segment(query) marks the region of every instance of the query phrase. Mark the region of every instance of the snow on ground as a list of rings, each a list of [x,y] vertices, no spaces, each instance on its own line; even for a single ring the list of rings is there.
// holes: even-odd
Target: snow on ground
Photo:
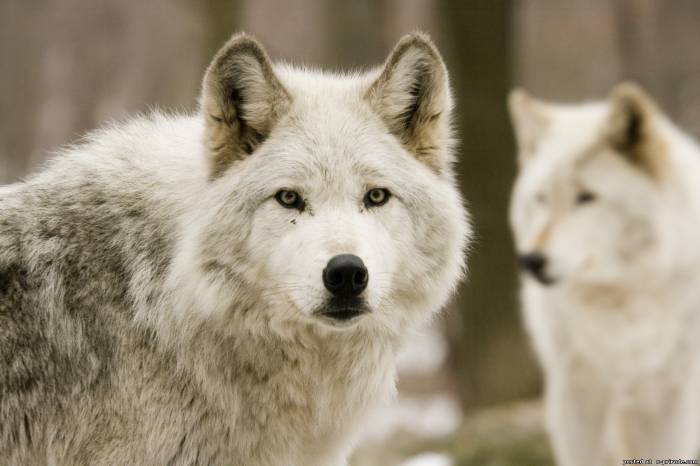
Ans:
[[[401,464],[401,466],[453,466],[453,461],[447,456],[443,454],[431,453],[426,453],[414,457],[409,459]]]
[[[462,420],[462,413],[458,402],[451,393],[439,392],[429,395],[413,396],[399,392],[397,400],[374,414],[367,426],[362,440],[373,443],[379,443],[397,432],[408,432],[418,437],[431,438],[444,436],[456,431]],[[438,325],[434,325],[410,337],[398,357],[399,378],[406,375],[430,378],[444,366],[448,350],[446,341]]]
[[[429,438],[442,437],[455,431],[459,426],[462,419],[462,414],[458,403],[451,395],[443,394],[429,396],[417,397],[405,397],[400,394],[398,400],[374,414],[365,429],[365,440],[376,442],[384,440],[396,432],[401,431],[408,432],[418,437]]]

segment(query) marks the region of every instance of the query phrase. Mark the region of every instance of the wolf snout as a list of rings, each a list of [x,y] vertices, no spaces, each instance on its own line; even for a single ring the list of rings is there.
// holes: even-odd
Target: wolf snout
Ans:
[[[341,298],[347,298],[359,296],[366,289],[368,282],[368,271],[361,258],[355,255],[349,254],[343,254],[332,257],[323,272],[323,281],[325,288],[335,296]]]
[[[545,268],[547,263],[547,259],[542,253],[538,252],[531,252],[533,253],[521,254],[518,258],[518,262],[520,267],[524,270],[532,273],[537,274],[541,273]]]
[[[547,275],[546,270],[548,261],[546,256],[540,252],[537,251],[529,253],[518,255],[518,263],[521,269],[529,273],[541,283],[547,285],[551,284],[555,281]]]

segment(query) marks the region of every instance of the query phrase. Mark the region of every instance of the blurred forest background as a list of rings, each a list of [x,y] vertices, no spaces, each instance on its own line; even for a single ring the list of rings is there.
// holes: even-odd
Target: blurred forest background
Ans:
[[[515,175],[514,148],[504,100],[510,88],[520,84],[542,98],[569,101],[604,97],[616,82],[633,79],[646,87],[671,117],[696,136],[700,134],[700,2],[696,0],[373,0],[148,0],[0,0],[0,183],[14,182],[35,169],[57,146],[75,141],[84,131],[157,107],[169,110],[195,111],[201,76],[212,55],[233,31],[244,30],[258,37],[274,59],[320,65],[334,69],[378,65],[402,34],[420,28],[430,33],[445,56],[458,102],[456,118],[461,144],[459,176],[477,227],[478,240],[471,255],[469,283],[463,287],[450,312],[424,337],[413,339],[403,356],[400,404],[391,415],[382,415],[354,460],[356,465],[391,464],[477,465],[547,464],[549,453],[540,431],[539,404],[521,401],[536,399],[541,388],[540,376],[519,322],[515,264],[507,218],[509,188]],[[402,464],[405,458],[423,451],[452,451],[449,456],[424,455]]]

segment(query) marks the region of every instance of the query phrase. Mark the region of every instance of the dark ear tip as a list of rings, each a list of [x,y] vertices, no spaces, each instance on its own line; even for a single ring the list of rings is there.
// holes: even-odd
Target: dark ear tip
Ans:
[[[257,48],[262,49],[262,47],[257,39],[251,35],[245,32],[237,32],[239,33],[234,33],[224,45],[220,50],[225,50],[231,48],[238,48],[242,49]]]
[[[618,96],[635,94],[636,95],[641,94],[645,94],[642,88],[639,84],[630,81],[626,81],[618,84],[612,89],[611,94],[613,96]]]
[[[232,35],[230,39],[218,50],[207,69],[204,78],[204,92],[216,85],[217,81],[221,80],[225,76],[230,75],[230,69],[233,63],[238,63],[243,59],[248,63],[253,62],[257,62],[260,68],[265,75],[272,75],[272,66],[269,57],[259,42],[252,36],[244,32],[240,32]]]
[[[269,59],[262,45],[252,36],[244,32],[240,32],[232,35],[230,39],[219,49],[211,63],[210,69],[216,68],[219,64],[228,62],[232,57],[237,56],[248,55],[252,57],[257,61],[261,63],[268,63]]]
[[[405,42],[409,43],[418,44],[422,44],[428,46],[433,46],[434,44],[429,34],[420,30],[416,30],[412,32],[404,35],[399,41],[399,43]]]
[[[418,30],[411,33],[404,35],[398,42],[392,55],[399,56],[403,55],[407,51],[411,49],[417,49],[427,54],[432,58],[442,63],[441,55],[433,41],[429,35],[422,31]]]
[[[228,64],[235,62],[238,58],[249,57],[260,64],[262,68],[268,70],[271,68],[270,61],[265,50],[254,37],[244,32],[240,32],[232,35],[230,39],[220,48],[210,63],[205,76],[205,82],[217,78],[220,73],[225,73]]]
[[[624,82],[615,86],[610,93],[610,99],[614,107],[630,111],[634,111],[638,113],[646,111],[654,107],[653,101],[639,84],[631,82]]]

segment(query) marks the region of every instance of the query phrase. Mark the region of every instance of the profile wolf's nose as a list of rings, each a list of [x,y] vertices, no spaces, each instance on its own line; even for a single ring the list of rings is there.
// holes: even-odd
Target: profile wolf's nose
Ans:
[[[518,261],[519,265],[522,269],[526,270],[536,275],[541,274],[546,265],[547,261],[546,257],[542,253],[538,252],[532,252],[534,253],[523,254],[518,257]]]
[[[363,262],[358,256],[350,254],[342,254],[331,258],[323,272],[323,282],[326,288],[337,297],[353,297],[358,295],[366,289],[368,281],[368,271]]]

